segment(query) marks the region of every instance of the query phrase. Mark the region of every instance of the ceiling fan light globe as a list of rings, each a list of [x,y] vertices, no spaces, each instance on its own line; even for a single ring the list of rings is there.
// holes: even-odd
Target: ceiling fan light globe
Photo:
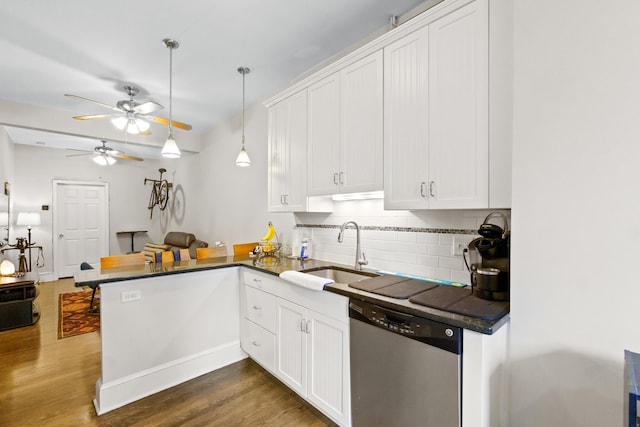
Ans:
[[[97,164],[101,166],[105,166],[108,164],[107,161],[106,156],[102,155],[95,155],[92,160]]]
[[[128,123],[128,119],[125,117],[121,116],[116,118],[111,119],[112,124],[117,128],[121,130],[124,130]]]
[[[240,167],[247,167],[251,165],[251,161],[247,152],[243,146],[236,159],[236,165]]]
[[[138,129],[140,133],[143,133],[150,129],[150,125],[149,123],[145,121],[140,119],[136,119],[135,121]]]
[[[161,151],[161,155],[166,158],[178,158],[182,155],[176,143],[171,134],[170,134],[165,143]]]

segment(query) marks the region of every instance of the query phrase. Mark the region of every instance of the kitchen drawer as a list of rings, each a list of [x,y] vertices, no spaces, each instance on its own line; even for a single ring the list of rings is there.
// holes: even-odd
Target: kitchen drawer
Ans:
[[[245,295],[244,301],[245,305],[243,313],[246,318],[261,326],[271,332],[275,332],[276,318],[276,297],[273,295],[250,286],[243,286]]]
[[[276,342],[274,334],[247,319],[242,319],[242,327],[243,331],[242,336],[244,337],[242,345],[243,349],[250,357],[261,365],[266,369],[273,372],[275,365],[275,349]]]
[[[277,294],[278,289],[281,285],[282,281],[276,276],[272,276],[268,274],[258,272],[245,268],[243,272],[243,284],[265,291],[273,294]]]

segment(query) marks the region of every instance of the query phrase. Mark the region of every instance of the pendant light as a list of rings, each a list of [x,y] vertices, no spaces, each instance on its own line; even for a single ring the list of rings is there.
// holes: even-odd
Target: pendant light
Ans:
[[[242,167],[246,167],[250,166],[251,162],[248,154],[245,148],[245,75],[249,73],[250,69],[246,67],[240,67],[236,70],[242,75],[243,83],[243,94],[242,117],[242,147],[236,159],[236,165]]]
[[[170,54],[170,63],[169,96],[169,134],[161,152],[162,156],[168,158],[180,158],[181,153],[173,137],[172,132],[173,127],[172,123],[172,53],[173,49],[177,49],[179,47],[179,43],[175,40],[166,38],[162,41],[165,47],[169,48]]]

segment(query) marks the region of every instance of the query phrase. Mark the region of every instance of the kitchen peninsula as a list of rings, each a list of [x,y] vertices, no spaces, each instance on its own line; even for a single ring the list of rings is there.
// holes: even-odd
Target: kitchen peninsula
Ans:
[[[277,265],[258,266],[255,259],[242,255],[203,260],[193,260],[164,264],[148,264],[143,267],[115,268],[104,274],[98,270],[79,271],[75,276],[77,286],[101,283],[101,299],[102,374],[96,384],[95,408],[100,415],[149,395],[235,362],[249,356],[340,425],[350,425],[350,409],[348,296],[364,300],[375,297],[339,283],[326,286],[324,291],[314,291],[294,285],[277,277],[281,272],[289,270],[305,271],[337,264],[314,260],[304,261],[284,259]],[[327,316],[342,331],[341,354],[343,372],[338,372],[339,388],[326,399],[315,399],[313,382],[299,390],[283,372],[280,357],[283,344],[277,331],[269,332],[267,327],[259,337],[271,337],[264,346],[252,334],[261,320],[252,318],[251,310],[261,312],[262,307],[252,299],[256,291],[283,303],[308,307],[308,311]],[[491,322],[407,303],[416,314],[463,328],[464,352],[461,369],[463,378],[462,399],[463,426],[489,426],[504,415],[506,341],[508,334],[508,315]]]

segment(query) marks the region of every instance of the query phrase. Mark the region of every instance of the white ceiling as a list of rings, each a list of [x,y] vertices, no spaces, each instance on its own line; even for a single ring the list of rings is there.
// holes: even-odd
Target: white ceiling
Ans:
[[[138,102],[154,101],[166,107],[153,114],[169,118],[169,51],[161,42],[166,37],[179,41],[180,47],[173,51],[173,119],[192,124],[194,133],[201,134],[242,109],[242,77],[237,71],[238,66],[248,66],[252,72],[246,76],[246,104],[250,105],[273,95],[307,70],[347,49],[370,35],[387,27],[391,15],[401,16],[424,4],[425,0],[188,0],[182,2],[162,0],[114,0],[99,2],[83,0],[22,0],[0,2],[0,47],[3,59],[0,68],[0,99],[70,112],[74,115],[108,113],[107,109],[63,96],[66,92],[115,106],[117,100],[128,99],[121,87],[128,83],[139,88]],[[55,147],[55,138],[46,134],[8,128],[14,142],[31,144],[37,141]],[[81,141],[84,147],[90,149],[99,144],[95,140]],[[153,124],[152,132],[167,132],[165,127]]]

